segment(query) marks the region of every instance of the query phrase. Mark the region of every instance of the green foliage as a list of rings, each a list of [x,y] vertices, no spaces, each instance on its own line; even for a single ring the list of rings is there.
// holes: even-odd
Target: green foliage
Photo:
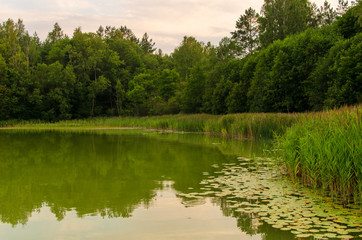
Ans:
[[[361,94],[362,89],[361,88],[362,79],[361,74],[362,71],[360,61],[362,52],[361,45],[361,32],[353,38],[339,41],[331,48],[326,56],[320,60],[310,77],[311,87],[309,91],[309,97],[310,105],[313,106],[313,109],[320,110],[324,107],[337,107],[348,104],[350,105],[361,102],[362,97]]]
[[[262,9],[262,15],[259,20],[260,24],[260,41],[262,46],[265,47],[272,43],[276,40],[282,40],[289,35],[301,32],[307,29],[309,15],[311,11],[309,1],[307,0],[265,0]]]
[[[60,40],[64,37],[64,34],[61,28],[58,23],[55,23],[52,32],[49,33],[46,41],[51,42],[49,43],[54,43]]]
[[[219,42],[219,46],[217,48],[213,49],[215,51],[216,59],[221,60],[219,61],[225,62],[231,60],[235,57],[238,56],[242,56],[244,52],[244,50],[243,48],[238,41],[231,38],[225,37]]]
[[[332,31],[312,30],[308,30],[298,35],[289,37],[283,41],[279,41],[272,44],[258,55],[258,62],[248,95],[249,96],[250,106],[252,111],[282,112],[299,112],[311,109],[313,105],[309,105],[308,96],[317,89],[312,87],[320,80],[315,78],[310,78],[311,74],[317,66],[320,58],[322,58],[339,38],[338,35],[334,35]]]
[[[158,84],[159,91],[159,95],[163,98],[161,99],[168,100],[173,96],[174,96],[179,83],[180,83],[180,79],[179,75],[174,68],[173,70],[168,69],[164,69],[161,73]]]
[[[182,100],[182,104],[181,109],[186,113],[200,113],[203,105],[203,97],[205,86],[205,81],[206,75],[203,68],[199,65],[195,66],[197,67],[192,68],[192,73],[191,71],[190,76],[187,80],[185,84],[185,89],[183,93]]]
[[[216,86],[213,93],[213,102],[212,113],[217,114],[226,114],[228,110],[226,106],[226,100],[229,95],[231,90],[233,86],[232,82],[228,80],[222,79]]]
[[[151,104],[152,96],[150,93],[154,92],[155,87],[154,80],[153,76],[151,74],[147,73],[142,73],[140,74],[135,76],[129,83],[128,87],[127,96],[132,105],[136,108],[134,114],[137,115],[147,115],[150,107],[149,105]]]
[[[71,107],[70,98],[74,93],[72,87],[76,81],[72,66],[68,66],[63,69],[63,67],[58,61],[50,65],[42,64],[38,65],[33,76],[34,76],[32,84],[29,88],[33,90],[28,97],[29,104],[34,112],[28,114],[34,119],[38,116],[42,116],[42,119],[50,121],[55,121],[59,119],[70,119],[71,117],[70,111],[72,106]]]
[[[353,8],[349,9],[338,21],[337,23],[339,30],[345,38],[350,38],[357,34],[361,32],[362,28],[362,24],[361,23],[362,19],[361,15],[362,3],[361,1],[358,5]]]
[[[197,41],[194,37],[187,37],[185,36],[180,46],[174,50],[173,54],[172,55],[173,58],[175,63],[176,69],[179,73],[181,78],[183,81],[187,80],[190,76],[190,74],[191,68],[195,66],[201,62],[203,58],[203,47],[201,43]]]
[[[226,100],[226,105],[228,109],[228,113],[232,113],[245,112],[249,111],[249,107],[247,97],[248,92],[251,83],[251,79],[253,79],[256,65],[257,63],[257,58],[254,56],[249,56],[246,60],[239,63],[239,67],[237,70],[238,75],[234,78],[229,78],[230,80],[234,79],[234,84],[232,89],[229,95]]]
[[[11,93],[10,89],[9,89],[4,85],[0,84],[0,119],[9,119],[11,111],[12,104]]]
[[[271,106],[269,106],[266,98],[267,82],[270,78],[270,74],[272,67],[274,63],[274,59],[276,55],[279,50],[280,41],[277,41],[266,49],[258,54],[257,58],[257,64],[255,68],[255,72],[250,87],[248,91],[248,103],[251,112],[265,112],[269,110]]]
[[[95,115],[94,114],[95,100],[98,94],[102,93],[105,90],[109,87],[110,83],[108,79],[103,76],[100,76],[100,77],[91,82],[88,87],[89,95],[92,101],[92,105],[91,116]]]
[[[362,101],[362,66],[359,62],[362,57],[362,33],[360,33],[353,38],[336,44],[331,50],[326,62],[331,63],[328,71],[324,73],[333,76],[329,82],[329,87],[327,93],[327,97],[325,101],[326,106],[330,107],[355,104]]]

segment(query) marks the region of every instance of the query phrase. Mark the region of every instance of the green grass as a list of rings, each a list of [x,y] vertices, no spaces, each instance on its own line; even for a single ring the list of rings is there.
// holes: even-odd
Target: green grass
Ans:
[[[16,121],[0,122],[0,126],[7,127],[38,128],[105,128],[134,127],[160,129],[188,132],[196,132],[213,134],[236,137],[255,138],[272,138],[274,134],[282,134],[299,119],[304,115],[300,114],[291,114],[271,113],[267,114],[261,113],[246,113],[242,114],[222,115],[197,114],[187,115],[171,115],[144,117],[102,117],[78,120],[73,120],[61,121],[54,123],[43,123],[39,121]]]
[[[278,155],[283,164],[287,167],[289,174],[294,181],[299,181],[306,185],[316,188],[321,188],[332,197],[341,198],[345,203],[351,200],[362,201],[362,133],[361,124],[361,106],[342,108],[342,109],[307,115],[302,118],[283,135],[277,139]]]

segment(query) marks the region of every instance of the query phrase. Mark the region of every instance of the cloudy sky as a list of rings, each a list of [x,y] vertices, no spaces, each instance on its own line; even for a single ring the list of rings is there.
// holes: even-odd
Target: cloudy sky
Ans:
[[[132,30],[140,39],[145,31],[156,43],[156,47],[161,49],[166,53],[172,52],[180,43],[185,35],[192,36],[201,41],[217,44],[225,36],[230,36],[230,32],[234,30],[235,23],[238,18],[247,8],[251,7],[259,11],[264,0],[0,0],[0,21],[4,22],[9,18],[16,20],[19,18],[23,19],[26,28],[31,35],[36,31],[43,41],[53,28],[54,23],[58,22],[65,33],[71,36],[75,28],[80,26],[84,32],[95,32],[100,25],[107,26],[107,25],[119,27],[125,25]],[[333,7],[337,6],[339,0],[329,0]],[[320,6],[324,0],[314,0]]]

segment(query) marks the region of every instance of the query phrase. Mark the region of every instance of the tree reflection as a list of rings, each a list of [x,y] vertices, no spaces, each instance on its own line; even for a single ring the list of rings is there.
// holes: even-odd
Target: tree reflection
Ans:
[[[75,210],[79,217],[89,214],[96,214],[106,217],[130,217],[135,209],[141,205],[149,207],[152,203],[156,190],[162,188],[162,180],[170,180],[174,182],[173,188],[181,192],[187,192],[189,188],[199,188],[199,182],[205,177],[201,174],[206,171],[215,171],[211,168],[211,164],[224,162],[229,160],[216,148],[159,139],[137,134],[103,134],[79,133],[44,132],[1,132],[0,137],[0,216],[2,222],[14,225],[26,223],[33,212],[38,211],[45,204],[50,207],[52,212],[58,220],[62,220],[68,211]]]

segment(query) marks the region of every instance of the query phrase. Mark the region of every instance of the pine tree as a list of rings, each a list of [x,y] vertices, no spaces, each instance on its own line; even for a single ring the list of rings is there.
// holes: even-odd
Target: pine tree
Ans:
[[[140,43],[140,47],[141,47],[145,54],[151,54],[157,49],[155,48],[154,47],[155,44],[152,39],[150,39],[147,33],[144,33],[143,37],[142,38]]]
[[[246,10],[245,9],[245,14],[240,16],[240,17],[236,23],[236,30],[230,34],[232,34],[232,39],[234,39],[238,41],[241,46],[241,49],[243,49],[243,52],[249,55],[258,48],[259,44],[259,25],[258,21],[259,15],[254,9],[250,8]]]

